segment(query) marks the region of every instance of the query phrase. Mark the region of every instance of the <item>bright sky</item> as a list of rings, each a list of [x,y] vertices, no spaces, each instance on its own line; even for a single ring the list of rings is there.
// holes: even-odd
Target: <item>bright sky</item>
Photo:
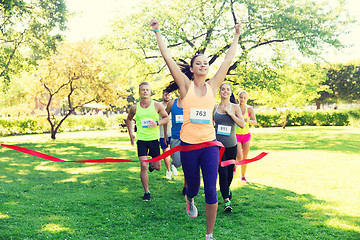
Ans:
[[[105,34],[110,31],[110,21],[119,13],[125,15],[136,11],[135,7],[142,1],[140,0],[66,0],[69,9],[73,12],[78,12],[78,15],[69,20],[69,30],[66,35],[69,41],[74,41],[87,40],[93,37],[97,37]],[[360,0],[347,0],[347,8],[351,14],[357,18],[358,24],[352,29],[350,34],[342,36],[341,39],[346,45],[354,45],[350,48],[348,48],[341,51],[329,50],[329,52],[326,56],[326,60],[333,62],[345,62],[354,59],[360,59]]]
[[[110,31],[110,22],[113,18],[119,14],[128,14],[135,11],[136,4],[139,0],[72,0],[66,0],[67,6],[71,12],[75,12],[78,14],[71,18],[68,23],[69,30],[66,35],[69,41],[76,41],[87,40],[93,37],[101,36],[105,34]]]

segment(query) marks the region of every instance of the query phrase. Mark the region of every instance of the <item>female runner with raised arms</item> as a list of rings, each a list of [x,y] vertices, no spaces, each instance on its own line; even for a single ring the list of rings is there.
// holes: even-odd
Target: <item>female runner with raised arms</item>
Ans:
[[[241,24],[235,25],[235,36],[233,41],[225,56],[224,60],[217,72],[208,82],[205,82],[209,69],[209,65],[206,57],[202,54],[198,54],[191,59],[190,65],[183,66],[181,70],[177,64],[173,59],[164,41],[160,32],[160,23],[156,20],[151,20],[150,24],[155,34],[160,51],[168,67],[175,82],[178,86],[183,109],[183,125],[180,133],[181,143],[182,146],[202,143],[215,140],[215,131],[213,126],[212,113],[215,102],[215,95],[218,89],[224,80],[236,52],[239,37]],[[194,204],[194,197],[198,194],[200,186],[200,167],[202,172],[203,177],[205,197],[206,225],[206,239],[209,240],[213,239],[213,231],[216,219],[217,209],[218,204],[216,186],[218,170],[219,156],[219,148],[216,146],[190,151],[181,151],[181,159],[184,175],[187,182],[186,196],[187,210],[188,215],[193,218],[197,217],[198,212]]]

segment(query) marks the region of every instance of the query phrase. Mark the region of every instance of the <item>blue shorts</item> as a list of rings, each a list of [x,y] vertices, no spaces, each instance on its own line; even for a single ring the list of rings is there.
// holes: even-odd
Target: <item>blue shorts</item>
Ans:
[[[161,149],[167,149],[169,147],[170,143],[171,137],[168,137],[168,141],[169,142],[165,143],[165,138],[160,138],[160,143]]]
[[[200,187],[200,168],[202,173],[203,177],[205,197],[205,202],[208,204],[213,204],[217,203],[217,193],[216,186],[218,173],[219,159],[219,146],[213,146],[191,151],[181,151],[180,153],[182,166],[184,174],[187,184],[186,194],[189,198],[193,198],[198,194]],[[191,145],[186,143],[182,142],[181,143],[182,146],[187,145]]]

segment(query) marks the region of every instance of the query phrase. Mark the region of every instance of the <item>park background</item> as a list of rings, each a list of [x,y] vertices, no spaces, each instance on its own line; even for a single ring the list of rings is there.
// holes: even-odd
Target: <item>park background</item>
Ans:
[[[160,101],[162,89],[172,80],[158,51],[154,37],[148,26],[149,19],[156,18],[161,22],[163,34],[175,59],[179,61],[188,61],[195,53],[204,53],[209,56],[210,77],[218,67],[232,37],[234,22],[241,22],[243,26],[238,52],[225,80],[232,84],[235,95],[241,90],[248,90],[250,98],[249,104],[266,117],[259,126],[314,125],[357,126],[356,120],[359,115],[359,59],[360,49],[358,41],[360,31],[359,24],[358,1],[324,1],[236,1],[192,2],[186,5],[179,1],[164,2],[160,1],[134,1],[130,2],[109,0],[103,2],[74,0],[62,1],[34,2],[26,7],[24,2],[15,0],[2,5],[3,11],[2,40],[0,113],[0,135],[51,132],[51,137],[56,138],[56,132],[77,129],[93,129],[88,118],[77,119],[84,122],[81,126],[68,127],[76,120],[66,121],[69,117],[103,112],[108,116],[115,115],[121,126],[128,108],[138,100],[137,87],[141,81],[150,81],[153,87],[153,98]],[[343,110],[339,113],[328,111],[332,109]]]
[[[14,144],[72,160],[108,157],[136,159],[135,147],[130,147],[124,125],[127,108],[138,100],[137,87],[141,81],[150,81],[153,87],[153,99],[160,100],[162,89],[172,80],[157,49],[155,39],[147,22],[156,17],[161,23],[163,34],[175,59],[187,61],[196,53],[204,53],[210,57],[211,69],[217,69],[233,35],[234,22],[242,22],[243,28],[237,55],[225,81],[232,83],[234,94],[245,88],[250,94],[250,105],[255,106],[259,127],[253,129],[252,157],[261,151],[271,151],[267,158],[251,166],[251,183],[243,184],[234,179],[234,191],[239,196],[234,205],[237,210],[230,216],[220,214],[217,223],[219,239],[359,239],[359,172],[360,66],[359,57],[359,1],[324,1],[191,1],[126,1],[109,0],[33,1],[27,2],[12,0],[1,3],[1,18],[0,129],[1,143]],[[180,194],[181,174],[169,183],[163,178],[164,173],[154,174],[153,179],[159,193],[150,208],[138,199],[139,191],[138,166],[132,164],[70,165],[47,162],[3,148],[0,152],[0,239],[140,239],[144,238],[173,239],[169,234],[181,239],[198,239],[204,223],[201,217],[192,222],[185,216]],[[143,225],[143,219],[153,222],[153,226]],[[204,199],[200,196],[198,200],[200,205]]]

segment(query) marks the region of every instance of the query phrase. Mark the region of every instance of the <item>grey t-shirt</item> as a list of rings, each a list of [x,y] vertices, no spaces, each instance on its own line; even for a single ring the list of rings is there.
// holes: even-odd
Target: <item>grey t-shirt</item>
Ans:
[[[237,145],[235,130],[236,123],[235,122],[227,113],[218,113],[218,106],[214,112],[214,118],[216,135],[216,139],[221,142],[224,146],[225,147],[233,147]],[[230,106],[231,111],[232,111],[232,107]]]

